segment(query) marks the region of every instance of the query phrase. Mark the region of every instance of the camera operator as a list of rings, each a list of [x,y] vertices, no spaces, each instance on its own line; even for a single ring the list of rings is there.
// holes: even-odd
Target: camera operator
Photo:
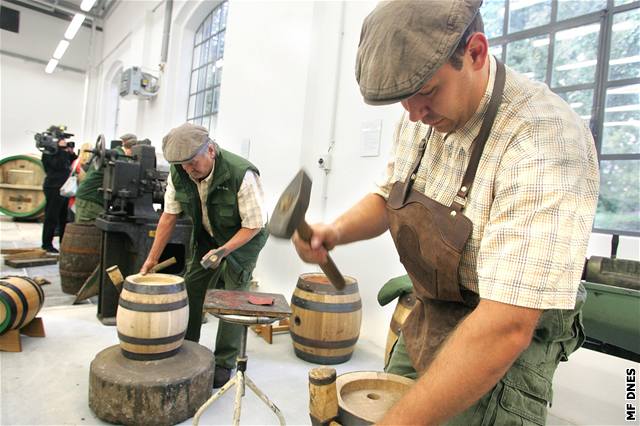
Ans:
[[[45,177],[43,185],[43,189],[46,201],[45,210],[45,216],[42,237],[42,248],[51,253],[58,253],[58,251],[53,245],[53,238],[57,225],[59,228],[59,241],[62,241],[67,218],[68,198],[61,196],[59,190],[69,176],[71,168],[71,163],[78,157],[74,152],[74,143],[65,140],[74,135],[69,133],[65,133],[62,128],[56,126],[52,126],[45,132],[52,136],[52,139],[56,144],[57,149],[43,149],[42,162],[45,172]]]

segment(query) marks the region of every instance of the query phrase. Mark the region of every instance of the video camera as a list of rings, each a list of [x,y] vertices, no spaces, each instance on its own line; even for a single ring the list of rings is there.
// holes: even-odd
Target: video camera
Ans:
[[[36,148],[45,154],[54,155],[58,152],[58,142],[62,139],[67,139],[75,134],[65,132],[67,128],[66,126],[56,126],[52,125],[45,131],[41,133],[37,133],[33,136],[36,142]],[[75,142],[71,141],[65,143],[67,147],[75,148]]]

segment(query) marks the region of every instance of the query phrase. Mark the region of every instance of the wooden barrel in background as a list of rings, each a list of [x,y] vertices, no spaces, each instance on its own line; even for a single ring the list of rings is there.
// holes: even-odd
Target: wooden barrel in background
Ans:
[[[28,219],[35,218],[43,212],[45,204],[45,198],[42,186],[45,175],[41,160],[35,156],[29,155],[18,155],[4,158],[0,160],[0,212],[12,217]]]
[[[44,301],[44,293],[40,286],[34,281],[27,277],[8,276],[0,278],[0,335],[4,334],[7,330],[18,329],[23,327],[33,320],[43,305]]]
[[[388,365],[389,358],[392,350],[399,337],[402,326],[412,309],[416,301],[414,293],[407,293],[400,297],[399,298],[390,323],[385,349],[385,358],[384,365]]]
[[[125,357],[136,360],[154,360],[167,358],[177,353],[183,342],[188,322],[189,310],[185,283],[182,277],[167,274],[151,273],[143,276],[139,274],[128,276],[125,280],[120,296],[116,318],[117,330],[122,352]]]
[[[308,273],[300,276],[291,300],[292,313],[290,323],[290,331],[295,353],[300,359],[319,364],[336,364],[345,362],[351,358],[359,335],[361,322],[361,301],[356,280],[345,275],[346,287],[340,291],[334,288],[324,274]]]
[[[65,228],[64,236],[60,247],[59,266],[61,281],[61,288],[64,293],[75,295],[99,263],[101,252],[101,230],[92,224],[84,224],[68,223]]]

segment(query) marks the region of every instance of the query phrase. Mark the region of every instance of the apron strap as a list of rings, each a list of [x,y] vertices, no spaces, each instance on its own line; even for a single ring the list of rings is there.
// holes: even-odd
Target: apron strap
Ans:
[[[462,181],[462,184],[451,206],[453,210],[460,212],[465,205],[467,197],[474,180],[484,148],[488,139],[497,114],[497,111],[501,103],[504,90],[505,80],[505,69],[503,63],[496,59],[497,70],[496,71],[496,77],[490,101],[488,105],[487,111],[480,130],[472,144],[472,152],[468,166]]]
[[[412,186],[416,178],[418,170],[426,150],[427,143],[433,131],[433,127],[429,127],[428,133],[421,141],[419,147],[418,154],[411,168],[411,173],[405,180],[403,187],[403,192],[402,203],[404,204],[412,188]]]

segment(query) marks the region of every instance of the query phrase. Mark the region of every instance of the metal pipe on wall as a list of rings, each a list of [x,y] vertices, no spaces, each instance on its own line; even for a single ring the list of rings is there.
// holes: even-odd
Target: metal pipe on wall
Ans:
[[[160,65],[160,70],[163,71],[168,58],[168,54],[170,37],[172,16],[173,0],[165,0],[165,10],[164,19],[163,34]]]

